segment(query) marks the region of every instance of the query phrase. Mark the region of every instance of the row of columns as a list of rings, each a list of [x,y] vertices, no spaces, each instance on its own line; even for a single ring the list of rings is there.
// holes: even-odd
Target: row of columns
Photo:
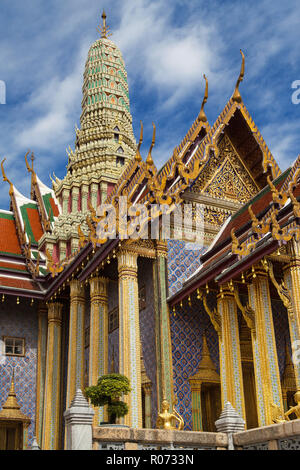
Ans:
[[[274,405],[283,410],[283,406],[280,377],[275,338],[268,274],[258,265],[249,277],[248,292],[249,303],[254,313],[254,326],[251,330],[251,335],[255,376],[258,420],[259,426],[272,425],[272,413]],[[238,325],[237,306],[234,295],[228,287],[222,286],[217,299],[217,310],[221,324],[218,330],[219,338],[222,407],[228,400],[246,421],[243,383],[242,366]],[[284,279],[293,303],[293,315],[289,314],[289,322],[291,341],[299,341],[300,331],[300,257],[295,244],[290,264],[284,268]],[[300,374],[299,365],[294,364],[296,383],[299,388]]]
[[[62,402],[61,398],[63,378],[61,369],[62,361],[62,324],[63,304],[59,302],[50,302],[47,309],[42,306],[39,312],[38,378],[37,405],[37,434],[44,449],[59,449],[61,440]],[[137,428],[142,427],[141,356],[137,264],[138,254],[122,250],[118,255],[119,297],[119,372],[130,379],[131,393],[124,398],[129,407],[129,412],[124,419],[124,424]],[[90,340],[89,363],[89,385],[96,385],[98,377],[108,372],[108,279],[101,277],[95,277],[90,280]],[[84,344],[85,322],[85,295],[84,288],[79,281],[73,279],[70,283],[70,304],[68,360],[66,391],[66,410],[70,406],[77,389],[84,390]],[[162,381],[159,386],[159,404],[164,398],[171,399],[173,390],[172,383],[172,364],[169,319],[166,301],[166,294],[161,286],[161,293],[155,300],[156,326],[160,328],[158,355],[159,359],[158,370],[162,367]],[[153,262],[154,282],[162,286],[166,285],[166,262],[164,254],[160,249],[158,258]],[[106,417],[103,408],[98,408],[94,417],[94,425],[98,426]]]

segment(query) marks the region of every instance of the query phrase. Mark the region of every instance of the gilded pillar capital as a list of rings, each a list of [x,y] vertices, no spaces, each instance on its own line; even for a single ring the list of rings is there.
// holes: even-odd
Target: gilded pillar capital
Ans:
[[[167,242],[159,240],[157,240],[155,245],[156,251],[156,256],[159,257],[163,257],[167,258],[168,254],[168,249]]]
[[[227,284],[225,285],[220,287],[219,293],[217,295],[217,300],[219,300],[232,299],[234,296],[233,292],[230,289]]]
[[[263,278],[268,278],[268,273],[266,269],[264,268],[262,264],[260,264],[252,266],[251,270],[247,275],[247,280],[250,282],[254,282],[258,277]]]
[[[38,308],[38,315],[41,316],[47,316],[48,314],[48,308],[46,303],[41,301],[40,303],[39,301]]]
[[[90,278],[89,284],[90,282],[90,293],[91,301],[94,302],[106,303],[108,298],[107,287],[108,289],[108,279],[103,277],[96,277],[91,279]]]
[[[63,305],[62,303],[52,302],[48,304],[48,323],[56,323],[61,324],[62,318],[62,311]]]
[[[138,255],[135,253],[128,251],[123,250],[118,253],[117,257],[118,261],[118,268],[119,276],[122,277],[137,277],[137,263]]]
[[[85,298],[85,293],[84,286],[77,280],[71,280],[70,283],[70,298],[71,302],[83,302]]]

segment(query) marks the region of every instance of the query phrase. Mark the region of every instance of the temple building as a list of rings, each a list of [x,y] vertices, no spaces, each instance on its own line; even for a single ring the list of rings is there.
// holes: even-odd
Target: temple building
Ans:
[[[5,171],[5,160],[1,162],[2,175],[10,196],[10,210],[0,210],[0,449],[30,449],[35,438],[42,449],[64,449],[66,441],[63,413],[69,408],[77,390],[95,384],[101,375],[113,372],[127,375],[132,391],[125,398],[130,410],[121,422],[134,428],[154,428],[163,399],[175,404],[187,431],[213,431],[225,403],[229,401],[250,429],[278,422],[293,403],[293,396],[300,386],[300,366],[293,358],[300,332],[300,156],[287,171],[282,172],[244,104],[239,88],[244,76],[244,58],[233,94],[214,123],[209,124],[204,109],[208,96],[208,83],[206,77],[204,97],[197,117],[164,166],[158,171],[151,156],[155,141],[155,126],[151,146],[145,160],[141,155],[143,128],[137,145],[133,132],[126,70],[120,49],[110,40],[104,12],[101,36],[90,48],[84,72],[81,126],[76,132],[74,149],[68,148],[67,172],[62,181],[54,175],[51,189],[39,179],[34,167],[34,157],[25,156],[24,171],[28,171],[31,181],[30,198],[20,193]],[[130,212],[135,207],[156,208],[153,225],[155,236],[146,236],[140,213],[136,224],[122,216],[120,207],[125,199]],[[114,208],[119,229],[102,239],[98,228],[109,223],[109,217],[100,210],[103,204]],[[190,212],[190,225],[182,231],[177,210],[187,207]],[[98,427],[107,417],[105,407],[95,410],[93,426]],[[169,233],[163,231],[163,206],[171,222]],[[196,226],[199,233],[201,242],[190,242]],[[200,212],[201,223],[200,229],[196,224]]]

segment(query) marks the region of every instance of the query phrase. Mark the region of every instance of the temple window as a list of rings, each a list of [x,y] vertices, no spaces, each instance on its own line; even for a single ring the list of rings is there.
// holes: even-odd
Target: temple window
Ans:
[[[118,308],[114,308],[108,315],[108,332],[111,333],[119,327],[119,312]]]
[[[125,162],[125,161],[124,157],[117,157],[117,158],[116,162],[117,166],[123,166]]]
[[[24,356],[25,354],[25,340],[24,338],[4,337],[4,341],[5,355],[12,356]]]
[[[118,127],[116,126],[114,129],[114,139],[117,143],[119,140],[119,134],[118,134],[120,131]]]

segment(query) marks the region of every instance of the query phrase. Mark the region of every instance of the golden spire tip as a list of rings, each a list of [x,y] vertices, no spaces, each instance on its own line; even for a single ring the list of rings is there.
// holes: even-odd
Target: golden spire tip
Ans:
[[[109,29],[107,26],[106,21],[107,16],[104,9],[103,8],[102,19],[102,28],[98,27],[97,29],[101,36],[101,38],[108,38],[106,37],[111,36],[111,32],[110,34]]]

